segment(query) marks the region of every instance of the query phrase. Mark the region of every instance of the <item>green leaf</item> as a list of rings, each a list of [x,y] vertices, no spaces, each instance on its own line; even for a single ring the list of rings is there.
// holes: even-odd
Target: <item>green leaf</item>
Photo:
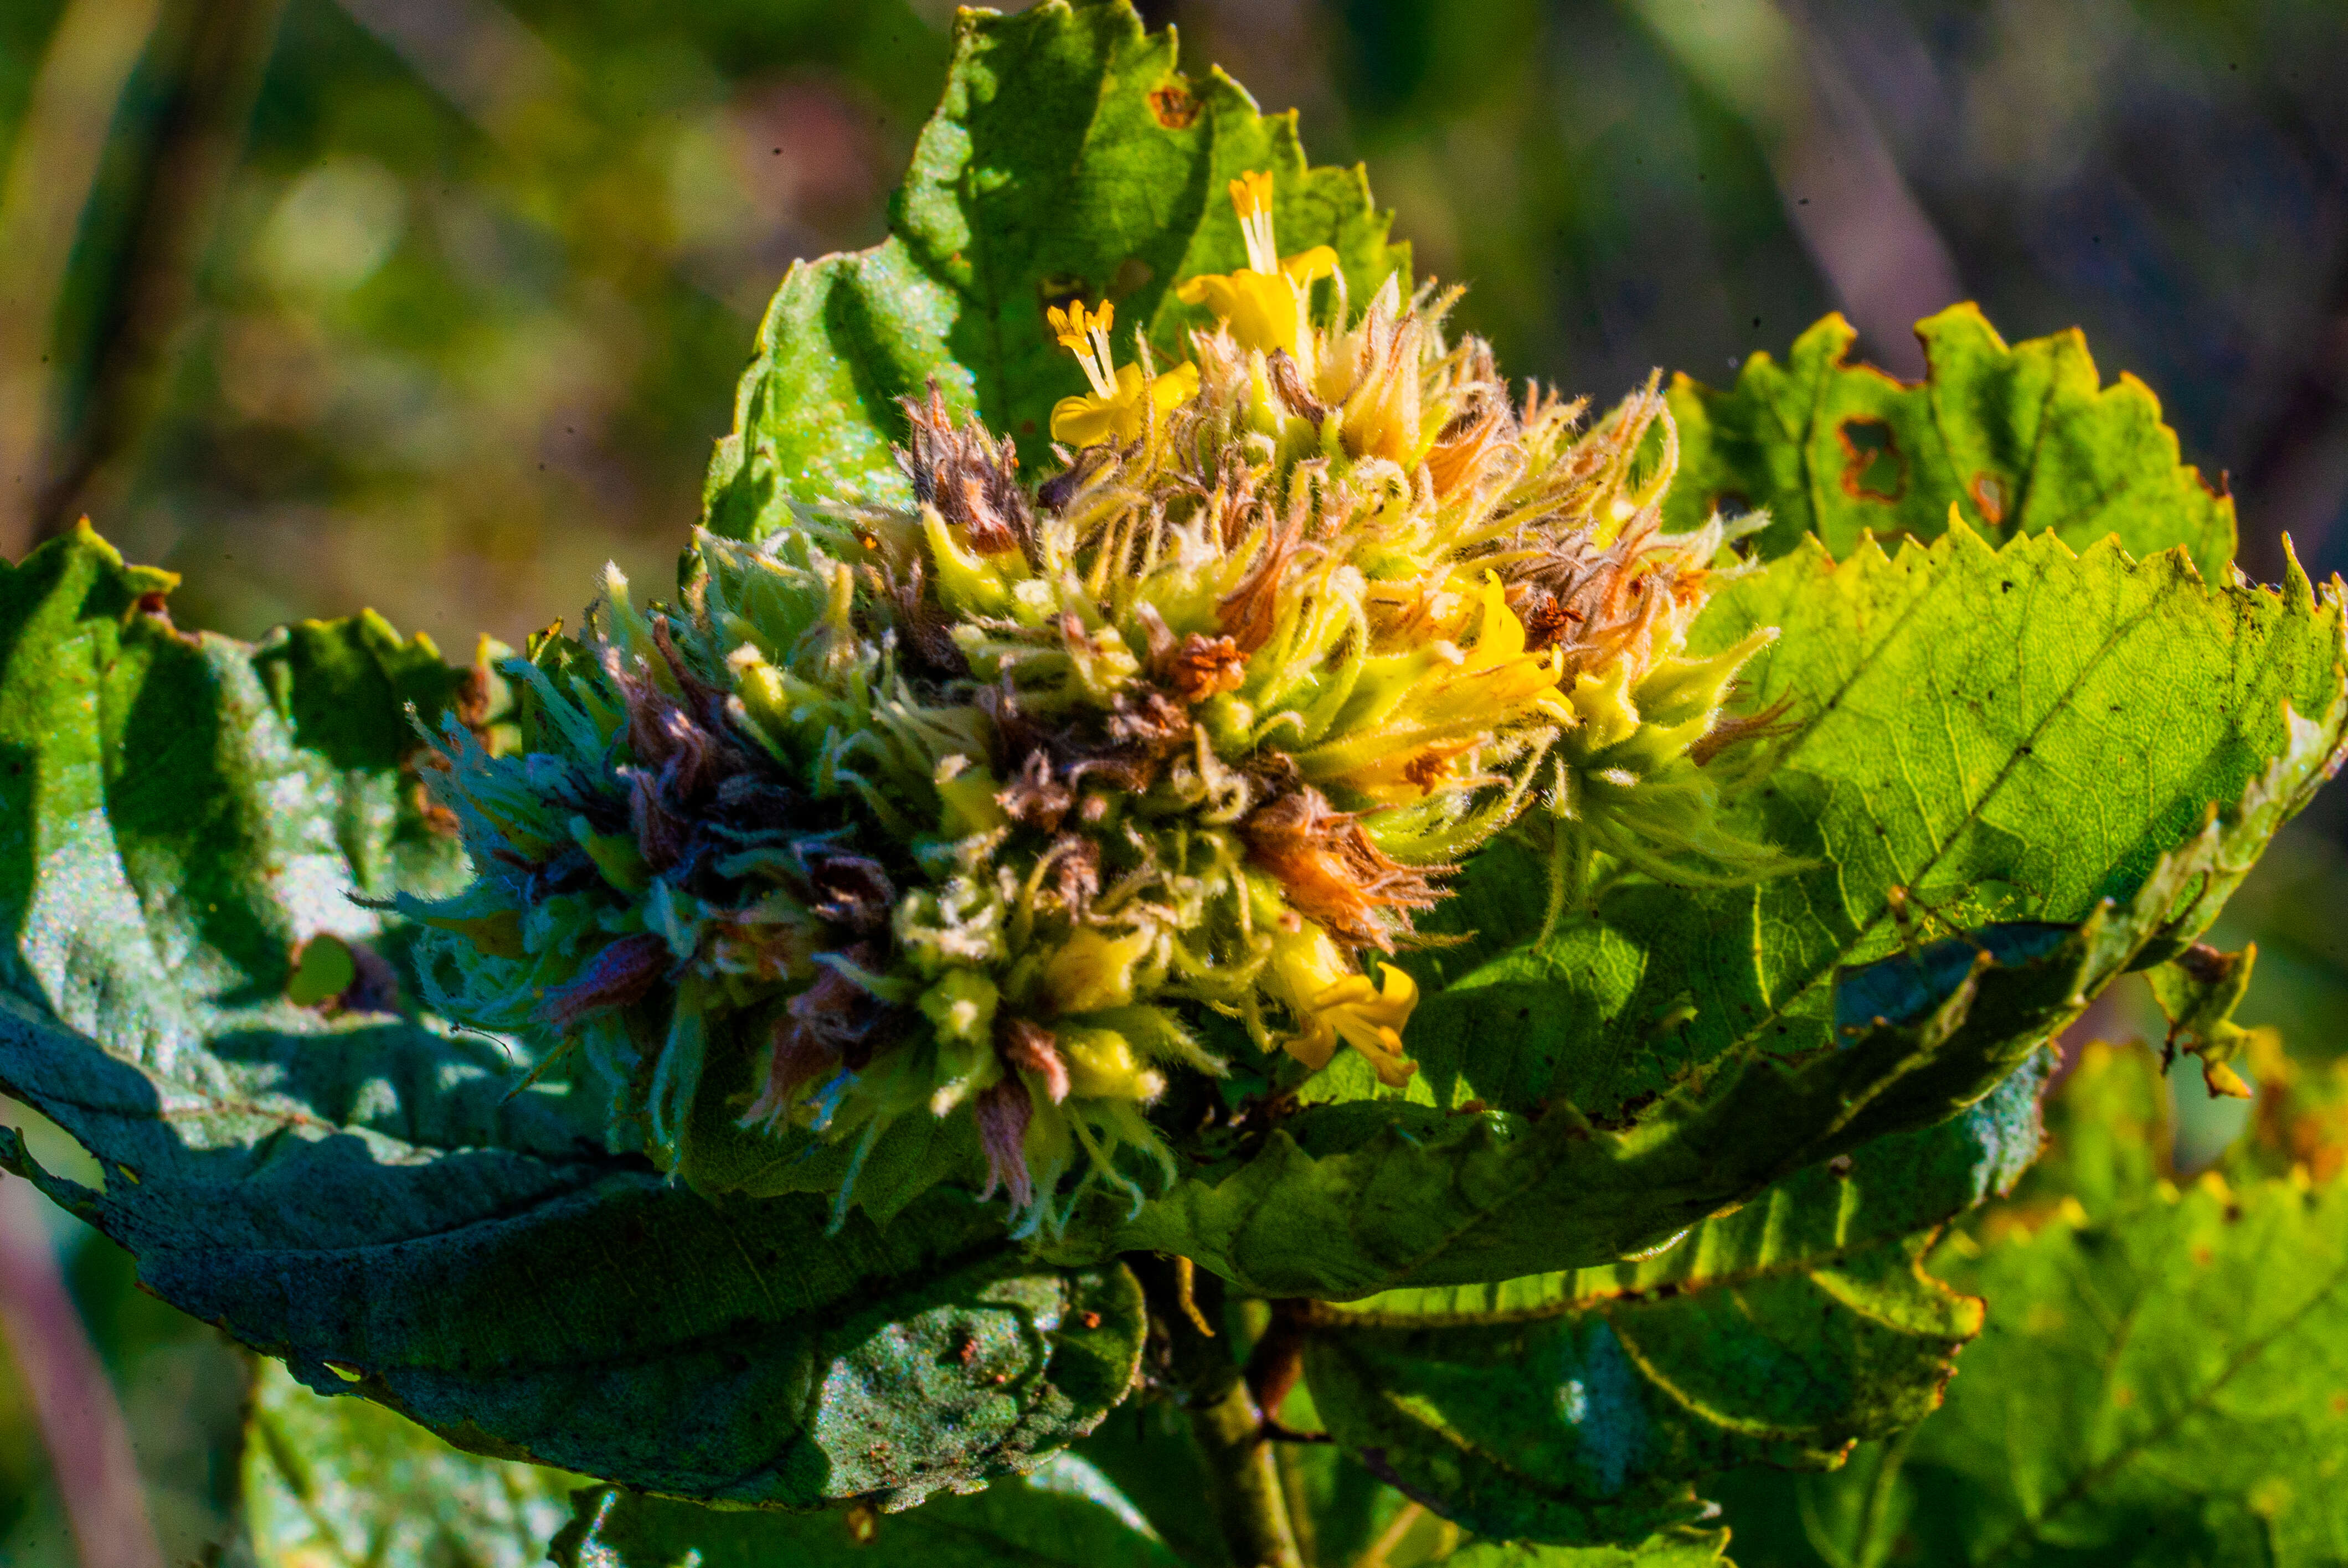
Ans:
[[[2348,1501],[2333,1473],[2348,1432],[2348,1191],[2282,1179],[2236,1191],[2209,1176],[2188,1192],[2158,1191],[2126,1214],[2097,1221],[2075,1212],[1994,1244],[1956,1276],[1993,1301],[1988,1328],[1966,1355],[1945,1409],[1917,1431],[1891,1479],[1899,1496],[1872,1543],[1845,1539],[1850,1560],[1874,1562],[1891,1551],[1916,1563],[2309,1564],[2336,1563],[2348,1531]]]
[[[2169,1021],[2168,1045],[2199,1057],[2209,1093],[2247,1099],[2251,1091],[2229,1064],[2248,1044],[2251,1032],[2232,1021],[2231,1015],[2247,992],[2257,952],[2254,943],[2238,953],[2226,953],[2201,943],[2194,943],[2172,959],[2147,971],[2153,995]]]
[[[576,1517],[555,1540],[549,1556],[561,1568],[756,1568],[788,1563],[794,1568],[1180,1568],[1181,1561],[1101,1471],[1074,1454],[1061,1452],[1025,1476],[998,1481],[975,1495],[942,1497],[908,1514],[876,1519],[869,1511],[807,1516],[714,1510],[607,1489],[578,1493]]]
[[[261,1568],[528,1568],[543,1561],[545,1542],[571,1516],[570,1492],[581,1479],[541,1467],[485,1460],[450,1448],[418,1427],[362,1399],[324,1399],[304,1389],[280,1368],[263,1362],[247,1426],[242,1494],[252,1551]]]
[[[613,1161],[561,1164],[501,1150],[376,1149],[374,1166],[346,1131],[305,1146],[297,1128],[271,1153],[238,1152],[239,1163],[272,1163],[267,1176],[153,1167],[127,1197],[101,1196],[30,1167],[12,1137],[0,1132],[0,1159],[138,1253],[148,1288],[288,1363],[310,1388],[377,1399],[471,1451],[560,1466],[678,1495],[798,1507],[862,1496],[894,1508],[1025,1465],[1088,1430],[1128,1389],[1145,1330],[1138,1290],[1123,1268],[1057,1272],[1023,1263],[991,1214],[955,1194],[922,1201],[886,1233],[856,1219],[829,1236],[819,1199],[715,1204]]]
[[[819,1199],[714,1204],[602,1148],[600,1114],[554,1085],[518,1091],[512,1048],[386,1006],[305,1007],[289,994],[303,954],[330,938],[396,971],[400,933],[351,896],[390,892],[397,874],[461,874],[385,750],[329,754],[303,743],[304,704],[338,714],[333,745],[391,734],[399,689],[374,663],[309,657],[297,639],[251,646],[177,633],[160,611],[169,576],[133,569],[86,529],[0,574],[0,1086],[50,1115],[102,1163],[103,1193],[41,1172],[10,1136],[0,1158],[128,1247],[154,1293],[288,1363],[311,1388],[377,1399],[472,1451],[539,1460],[673,1492],[798,1505],[863,1494],[894,1505],[1023,1465],[1090,1428],[1129,1386],[1143,1335],[1138,1289],[1119,1265],[1061,1273],[1022,1261],[988,1210],[943,1192],[885,1233],[860,1218],[831,1236]]]
[[[1231,1568],[1230,1555],[1220,1527],[1205,1501],[1212,1482],[1207,1464],[1193,1433],[1189,1416],[1169,1394],[1140,1390],[1068,1451],[1097,1470],[1134,1506],[1174,1553],[1195,1568]],[[1357,1471],[1358,1480],[1374,1491],[1377,1483]],[[1279,1451],[1283,1461],[1302,1450],[1284,1448]],[[1298,1524],[1300,1532],[1310,1530],[1314,1521]],[[1336,1457],[1323,1450],[1313,1457]]]
[[[2044,1233],[2071,1232],[2099,1256],[2107,1235],[2173,1212],[2169,1091],[2157,1054],[2142,1044],[2085,1046],[2046,1106],[2048,1149],[2007,1200],[1985,1207],[1946,1243],[1937,1263],[1978,1288],[2003,1287],[1990,1304],[1993,1330],[2037,1335],[2060,1321],[2069,1307],[2034,1293],[2035,1281],[2008,1277],[2003,1257]],[[1714,1479],[1705,1488],[1724,1503],[1743,1568],[1878,1568],[1889,1563],[2031,1562],[2038,1559],[2024,1542],[1998,1559],[1972,1556],[1939,1526],[1941,1508],[1954,1521],[1976,1505],[1952,1498],[1961,1482],[1906,1465],[1941,1417],[1917,1431],[1859,1449],[1838,1473],[1798,1476],[1764,1468]],[[2251,1045],[2260,1102],[2253,1126],[2227,1161],[2252,1194],[2274,1186],[2260,1173],[2302,1171],[2281,1184],[2305,1191],[2308,1156],[2336,1173],[2337,1158],[2324,1159],[2343,1079],[2330,1065],[2310,1070],[2282,1055],[2271,1030],[2260,1030]],[[2040,1553],[2065,1563],[2232,1562],[2231,1552],[2194,1546],[2197,1526],[2173,1532],[2163,1519],[2149,1514],[2120,1527],[2110,1549]],[[1992,1382],[1980,1352],[1962,1357],[1951,1404],[1975,1410],[2004,1410],[2026,1424],[2071,1391],[2037,1394],[2028,1386],[2038,1371],[2026,1361],[2005,1365],[2024,1384],[2014,1390]],[[2122,1334],[2134,1331],[2129,1301],[2105,1297],[2099,1281],[2085,1277],[2069,1294],[2088,1298]],[[2272,1554],[2252,1553],[2247,1561],[2278,1562]],[[2205,1269],[2217,1263],[2215,1253],[2192,1266]]]
[[[1776,840],[1816,867],[1744,888],[1707,892],[1621,881],[1550,943],[1498,952],[1476,941],[1421,959],[1457,978],[1421,1004],[1408,1038],[1436,1106],[1365,1100],[1309,1107],[1262,1138],[1251,1159],[1200,1166],[1111,1236],[1115,1245],[1177,1250],[1253,1289],[1342,1297],[1398,1285],[1473,1282],[1608,1261],[1647,1247],[1790,1172],[1880,1134],[1931,1123],[1984,1093],[2127,966],[2169,956],[2205,927],[2270,837],[2333,765],[2343,725],[2341,606],[2296,574],[2283,590],[2205,587],[2179,556],[2133,562],[2108,542],[2076,557],[2057,538],[2018,539],[1996,550],[1962,530],[1891,557],[1869,546],[1838,566],[1810,544],[1725,590],[1700,629],[1707,648],[1773,623],[1785,634],[1750,670],[1757,702],[1791,699],[1793,724],[1750,797]],[[1982,933],[1942,953],[1932,1008],[1876,1028],[1871,1009],[1838,1020],[1834,977],[1943,930]],[[1458,923],[1501,934],[1539,927],[1539,893],[1478,860],[1459,902]],[[1978,945],[1994,966],[1962,976]]]
[[[1386,1568],[1426,1568],[1436,1563],[1502,1561],[1535,1568],[1688,1568],[1717,1562],[1723,1535],[1718,1530],[1673,1530],[1635,1544],[1581,1549],[1467,1541],[1459,1528],[1388,1486],[1333,1443],[1281,1443],[1274,1450],[1300,1549],[1307,1563],[1383,1563]],[[1070,1452],[1098,1468],[1128,1498],[1190,1568],[1231,1568],[1231,1559],[1202,1501],[1209,1482],[1186,1415],[1168,1395],[1132,1399]],[[1313,1430],[1321,1424],[1308,1391],[1300,1384],[1282,1408],[1281,1416],[1295,1430]]]
[[[421,736],[406,712],[411,705],[427,725],[457,700],[469,680],[467,673],[448,667],[427,637],[407,641],[372,610],[335,621],[304,620],[270,633],[253,661],[298,746],[341,770],[366,773],[395,769],[417,749]]]
[[[1046,466],[1051,405],[1086,388],[1082,372],[1048,330],[1046,305],[1114,300],[1120,356],[1131,354],[1131,329],[1146,328],[1161,365],[1182,357],[1183,330],[1203,319],[1173,298],[1177,282],[1246,265],[1243,241],[1225,188],[1240,173],[1268,169],[1276,176],[1275,227],[1283,252],[1333,245],[1356,302],[1397,272],[1408,285],[1408,249],[1386,242],[1389,217],[1374,208],[1363,170],[1307,169],[1292,113],[1265,117],[1241,87],[1216,70],[1202,86],[1179,74],[1172,30],[1148,36],[1128,0],[1052,0],[1012,15],[967,9],[957,15],[953,60],[942,102],[917,143],[911,169],[892,209],[890,237],[872,250],[795,264],[771,304],[737,396],[735,432],[722,442],[706,487],[705,522],[727,537],[757,537],[784,524],[786,505],[862,497],[909,505],[910,492],[889,451],[903,427],[896,399],[919,395],[933,376],[952,406],[1014,436],[1031,472]]]
[[[1487,960],[1487,945],[1434,953],[1421,982],[1451,978],[1414,1020],[1410,1041],[1435,1099],[1525,1109],[1562,1098],[1604,1122],[1743,1050],[1798,1056],[1825,1043],[1828,983],[1836,966],[1867,961],[1922,938],[2006,921],[2076,922],[2101,899],[2132,894],[2157,856],[2195,831],[2210,804],[2231,804],[2290,741],[2289,712],[2339,733],[2343,618],[2331,590],[2318,605],[2302,575],[2283,590],[2205,587],[2176,555],[2132,563],[2106,542],[2079,556],[2042,537],[1993,549],[1964,529],[1889,556],[1869,545],[1836,565],[1812,542],[1721,592],[1696,630],[1704,651],[1775,624],[1783,635],[1746,669],[1756,707],[1787,702],[1790,725],[1750,799],[1769,837],[1813,867],[1748,887],[1711,891],[1623,883],[1555,940]],[[1504,863],[1473,865],[1449,925],[1506,934],[1537,923],[1545,890]],[[2229,880],[2178,932],[2196,936],[2231,887]]]
[[[1929,367],[1923,382],[1910,384],[1845,359],[1858,334],[1839,315],[1829,315],[1797,339],[1784,365],[1756,352],[1726,392],[1677,375],[1668,395],[1682,442],[1679,477],[1666,502],[1666,521],[1680,528],[1697,526],[1715,507],[1768,510],[1761,548],[1774,557],[1812,535],[1840,558],[1867,534],[1937,538],[1954,517],[1993,538],[2050,533],[2081,550],[2111,534],[2139,558],[2181,545],[2205,574],[2217,579],[2234,555],[2234,505],[2183,464],[2152,393],[2130,374],[2106,389],[2077,330],[2008,346],[1973,304],[1958,304],[1918,324]]]
[[[1476,1533],[1583,1544],[1629,1540],[1707,1517],[1692,1482],[1744,1463],[1825,1469],[1855,1440],[1912,1426],[1936,1405],[1957,1345],[1978,1330],[1981,1307],[1927,1276],[1918,1264],[1930,1234],[1907,1235],[2012,1182],[2035,1153],[2044,1052],[1987,1100],[1941,1128],[1877,1141],[1835,1169],[1811,1167],[1733,1214],[1711,1219],[1648,1260],[1486,1286],[1390,1292],[1359,1303],[1317,1307],[1305,1368],[1315,1406],[1341,1443],[1413,1495]]]

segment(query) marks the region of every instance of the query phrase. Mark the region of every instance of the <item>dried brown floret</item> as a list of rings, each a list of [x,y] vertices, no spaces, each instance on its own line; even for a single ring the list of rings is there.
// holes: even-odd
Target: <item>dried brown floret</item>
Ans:
[[[1254,811],[1239,827],[1253,863],[1278,877],[1291,904],[1343,941],[1392,952],[1396,936],[1409,932],[1408,911],[1433,908],[1442,896],[1439,879],[1455,868],[1446,866],[1406,866],[1380,850],[1365,833],[1357,815],[1335,811],[1321,792],[1307,786],[1274,798]]]

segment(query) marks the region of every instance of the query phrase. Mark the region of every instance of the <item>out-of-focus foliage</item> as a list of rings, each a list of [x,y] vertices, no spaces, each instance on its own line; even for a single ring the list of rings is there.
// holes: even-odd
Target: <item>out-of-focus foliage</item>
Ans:
[[[264,1361],[253,1392],[244,1446],[242,1496],[250,1543],[260,1568],[530,1568],[544,1560],[545,1543],[570,1515],[569,1493],[582,1479],[538,1466],[481,1459],[449,1448],[410,1422],[361,1398],[324,1398],[302,1387],[275,1361]]]
[[[133,539],[143,557],[201,566],[209,587],[189,619],[251,632],[330,603],[375,602],[397,620],[469,642],[484,627],[517,641],[611,554],[657,576],[687,520],[757,313],[790,258],[868,239],[945,60],[943,28],[897,0],[725,0],[658,13],[623,4],[291,0],[179,350],[173,387],[105,525]],[[88,368],[78,357],[105,287],[100,249],[130,192],[117,155],[102,169],[57,325],[55,403],[68,419]],[[42,4],[0,20],[0,111],[12,109],[43,65]],[[125,94],[117,152],[152,133],[152,59]],[[147,6],[117,3],[115,26],[136,29]]]
[[[2324,87],[2322,64],[2348,53],[2348,20],[2327,0],[1902,0],[1674,5],[1653,0],[1158,0],[1144,11],[1181,26],[1186,68],[1224,64],[1271,108],[1301,106],[1314,162],[1367,160],[1426,272],[1474,283],[1459,319],[1493,338],[1505,364],[1607,393],[1663,364],[1712,378],[1836,306],[1859,322],[1865,354],[1912,368],[1905,323],[1964,294],[2017,337],[2082,325],[2106,363],[2130,366],[2157,391],[2204,473],[2230,472],[2250,511],[2253,566],[2275,576],[2274,531],[2288,527],[2321,576],[2348,471],[2340,321],[2348,300],[2348,104]],[[726,0],[664,9],[595,0],[287,0],[245,149],[177,344],[177,376],[103,529],[138,559],[205,571],[186,619],[241,633],[365,600],[458,649],[485,627],[510,641],[573,606],[570,589],[609,554],[655,577],[688,518],[757,313],[789,259],[879,241],[886,197],[945,65],[949,0]],[[1826,220],[1887,190],[1905,193],[1949,261],[1947,294],[1865,309],[1874,225]],[[141,0],[24,0],[0,15],[0,150],[8,147],[68,13],[138,36]],[[120,148],[102,171],[52,351],[61,401],[70,404],[128,176]],[[125,149],[154,131],[151,69],[110,122]]]
[[[2286,1058],[2271,1030],[2256,1031],[2244,1059],[2262,1086],[2257,1117],[2219,1169],[2178,1184],[2159,1059],[2147,1047],[2086,1046],[2048,1110],[2048,1153],[2011,1198],[1975,1215],[1949,1237],[1933,1260],[1953,1283],[1991,1301],[1987,1329],[1963,1355],[1945,1408],[1906,1435],[1861,1447],[1840,1472],[1802,1479],[1755,1469],[1724,1481],[1734,1557],[1746,1568],[1855,1568],[1887,1563],[2308,1564],[2336,1562],[2343,1524],[2333,1473],[2348,1446],[2348,1379],[2336,1349],[2348,1308],[2348,1194],[2341,1187],[2336,1072]]]
[[[69,1289],[95,1348],[117,1385],[156,1531],[169,1563],[200,1560],[232,1537],[237,1517],[236,1450],[251,1360],[210,1327],[139,1289],[132,1256],[77,1220],[46,1204]],[[0,1561],[14,1568],[77,1568],[76,1547],[18,1368],[11,1356],[0,1352]],[[15,1129],[37,1157],[83,1180],[98,1180],[98,1165],[61,1130],[20,1103],[0,1100],[0,1124]]]

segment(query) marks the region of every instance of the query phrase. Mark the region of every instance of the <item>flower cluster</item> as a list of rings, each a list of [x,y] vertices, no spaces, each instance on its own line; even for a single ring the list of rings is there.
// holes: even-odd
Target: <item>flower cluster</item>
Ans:
[[[516,664],[530,743],[497,757],[451,728],[430,784],[460,823],[479,878],[461,897],[411,908],[439,934],[438,1002],[463,1020],[551,1037],[608,1089],[620,1137],[674,1164],[720,1052],[755,1059],[724,1119],[854,1153],[841,1188],[891,1128],[963,1117],[1025,1228],[1056,1225],[1087,1189],[1119,1189],[1135,1204],[1172,1164],[1148,1112],[1174,1073],[1225,1071],[1196,1030],[1212,1013],[1314,1070],[1349,1046],[1390,1086],[1406,1083],[1413,980],[1387,963],[1466,855],[1502,830],[1540,831],[1558,858],[1560,900],[1600,864],[1684,881],[1756,876],[1774,858],[1723,827],[1711,756],[1761,721],[1722,714],[1736,671],[1770,634],[1697,660],[1684,641],[1726,555],[1722,525],[1665,536],[1657,511],[1676,453],[1653,384],[1600,419],[1539,389],[1514,399],[1481,341],[1445,336],[1449,294],[1385,284],[1356,315],[1331,251],[1277,255],[1268,174],[1232,182],[1251,265],[1179,287],[1215,318],[1178,366],[1113,363],[1111,306],[1052,313],[1091,386],[1054,411],[1061,467],[1030,487],[1011,447],[931,395],[907,403],[910,507],[808,508],[783,532],[749,543],[700,535],[676,610],[639,610],[614,572],[582,642],[550,636]]]

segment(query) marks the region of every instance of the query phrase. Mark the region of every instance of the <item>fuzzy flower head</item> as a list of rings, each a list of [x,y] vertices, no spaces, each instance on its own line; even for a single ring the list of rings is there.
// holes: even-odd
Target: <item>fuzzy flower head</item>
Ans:
[[[613,1139],[700,1181],[726,1139],[774,1139],[773,1168],[848,1200],[909,1139],[963,1149],[970,1184],[1006,1194],[1022,1231],[1056,1227],[1091,1194],[1137,1206],[1173,1172],[1159,1109],[1178,1083],[1228,1072],[1234,1049],[1283,1086],[1354,1051],[1387,1087],[1407,1085],[1415,980],[1396,962],[1466,857],[1499,833],[1530,834],[1551,850],[1562,903],[1600,875],[1735,880],[1779,864],[1729,826],[1733,784],[1714,760],[1769,717],[1725,718],[1737,671],[1767,634],[1706,659],[1685,652],[1687,630],[1730,556],[1722,527],[1663,535],[1657,508],[1675,460],[1668,417],[1652,384],[1601,418],[1537,390],[1512,395],[1480,341],[1446,336],[1447,295],[1386,282],[1355,314],[1330,251],[1276,255],[1269,174],[1233,182],[1251,266],[1179,291],[1215,313],[1172,371],[1112,361],[1110,306],[1051,313],[1086,385],[1054,411],[1057,471],[1030,485],[1010,446],[932,394],[905,405],[906,505],[813,507],[755,542],[699,535],[675,606],[641,608],[614,571],[580,640],[548,634],[517,664],[526,747],[499,756],[452,728],[430,784],[462,828],[478,879],[458,897],[409,907],[437,932],[436,1000],[466,1022],[536,1034],[609,1104]]]

